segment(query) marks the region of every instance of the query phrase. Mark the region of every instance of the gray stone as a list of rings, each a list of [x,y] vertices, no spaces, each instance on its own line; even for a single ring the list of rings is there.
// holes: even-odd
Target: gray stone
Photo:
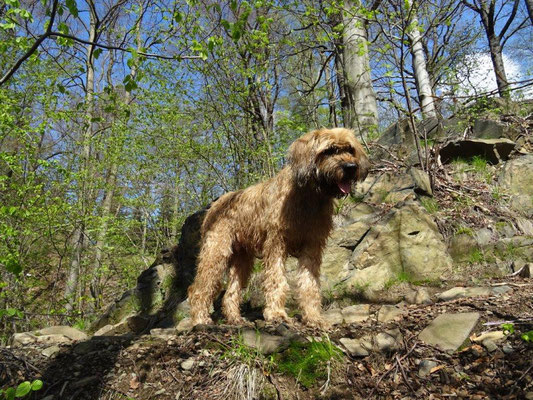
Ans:
[[[484,248],[494,241],[493,234],[491,230],[487,228],[481,228],[474,233],[475,238],[479,247]]]
[[[504,124],[498,121],[493,120],[489,119],[477,119],[474,124],[472,128],[472,134],[474,138],[496,139],[506,137],[505,133],[509,128]]]
[[[399,329],[394,329],[379,333],[375,336],[374,341],[374,347],[377,351],[382,352],[392,352],[400,349],[400,344],[403,338]]]
[[[533,221],[530,221],[532,220],[525,218],[520,217],[516,218],[516,223],[519,230],[526,236],[533,236]]]
[[[433,195],[429,175],[425,172],[416,168],[409,168],[409,172],[414,182],[414,189],[416,193],[431,196]]]
[[[488,352],[493,352],[497,350],[498,350],[498,348],[497,344],[493,341],[489,339],[487,339],[482,342],[482,343],[485,348],[486,348]]]
[[[352,291],[369,296],[372,292],[381,290],[385,287],[386,283],[397,278],[398,274],[402,273],[406,274],[413,280],[437,279],[446,271],[451,270],[452,261],[448,253],[444,240],[431,216],[417,202],[409,202],[391,210],[379,223],[372,226],[369,232],[353,252],[352,261],[354,267],[344,279],[341,275],[339,278],[345,282],[347,293]]]
[[[242,337],[245,345],[256,349],[263,354],[267,355],[285,350],[289,346],[290,338],[283,336],[278,336],[254,330],[249,329],[245,329],[242,334]]]
[[[404,311],[403,308],[396,305],[383,305],[378,312],[377,318],[379,322],[387,322],[400,319],[400,318]]]
[[[323,313],[323,317],[329,324],[334,325],[338,325],[343,323],[343,315],[340,309],[330,309],[324,312]]]
[[[41,352],[42,355],[48,358],[51,358],[58,354],[60,352],[60,348],[58,345],[55,345],[48,347]]]
[[[506,354],[510,354],[514,352],[514,348],[509,344],[508,343],[504,343],[502,347],[502,351]]]
[[[365,321],[369,318],[370,304],[361,304],[359,305],[354,305],[343,308],[341,311],[345,323],[349,324],[361,322]]]
[[[482,157],[493,164],[497,164],[501,161],[507,160],[512,151],[516,149],[516,143],[506,138],[502,138],[500,139],[465,139],[453,141],[448,143],[441,148],[439,153],[441,158],[441,162],[445,164],[449,163],[455,159],[460,158],[471,158],[477,156]]]
[[[424,377],[428,376],[431,372],[432,369],[437,366],[437,362],[430,360],[422,360],[419,365],[418,375],[423,378]]]
[[[500,295],[508,292],[512,290],[513,289],[509,286],[505,285],[500,285],[502,286],[496,286],[491,288],[492,294],[495,295]]]
[[[69,326],[52,326],[50,327],[44,328],[34,331],[37,335],[63,335],[70,339],[74,341],[77,340],[85,340],[89,337],[85,333],[79,330]]]
[[[454,314],[446,313],[440,315],[431,322],[419,335],[419,339],[424,342],[431,345],[437,346],[446,351],[454,351],[458,349],[469,336],[476,324],[480,316],[479,313],[462,313]]]
[[[489,287],[455,287],[437,295],[437,299],[441,301],[449,301],[461,298],[467,297],[488,296],[494,293]]]
[[[427,289],[423,288],[419,288],[416,290],[412,290],[405,295],[405,300],[407,303],[414,304],[431,304],[432,302],[431,297]]]
[[[195,364],[195,360],[192,358],[190,358],[182,362],[181,363],[180,365],[183,370],[187,371],[191,370],[194,366]]]
[[[511,207],[527,218],[533,216],[533,154],[528,154],[508,161],[506,162],[498,180],[499,186],[506,190],[512,195],[511,200]]]
[[[449,253],[453,260],[454,261],[459,263],[464,262],[469,262],[472,252],[479,249],[478,243],[474,237],[468,234],[459,234],[452,237],[449,247]]]
[[[182,332],[187,331],[192,329],[192,327],[193,327],[191,318],[185,318],[181,320],[176,327],[176,329],[178,332]]]
[[[352,356],[363,357],[370,355],[369,351],[372,350],[372,346],[371,341],[369,337],[364,337],[366,338],[359,339],[341,338],[339,341],[347,350]]]
[[[114,328],[114,325],[109,324],[107,325],[106,325],[97,330],[94,334],[94,336],[106,336],[111,335]]]
[[[177,332],[176,328],[155,328],[150,330],[150,335],[161,339],[166,340],[176,337]]]

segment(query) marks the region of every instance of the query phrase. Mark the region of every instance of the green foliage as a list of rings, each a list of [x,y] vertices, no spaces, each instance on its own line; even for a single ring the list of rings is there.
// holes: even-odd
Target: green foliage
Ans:
[[[327,337],[323,337],[320,341],[313,340],[307,343],[292,342],[289,348],[284,352],[278,356],[277,362],[279,371],[292,376],[296,378],[299,383],[308,388],[314,385],[320,379],[326,378],[328,371],[331,365],[342,358],[342,352]]]
[[[532,343],[533,341],[533,330],[529,330],[531,331],[526,332],[521,335],[521,338],[525,341],[529,343]]]
[[[438,203],[434,198],[425,196],[422,196],[420,199],[421,205],[425,208],[428,213],[433,214],[439,211],[440,208]]]
[[[455,235],[465,234],[472,237],[474,236],[474,232],[472,228],[465,226],[459,226],[456,230]]]
[[[484,253],[480,250],[478,249],[474,249],[470,254],[468,262],[471,264],[475,264],[480,263],[485,261],[485,257]]]
[[[13,400],[16,398],[24,398],[32,392],[40,391],[43,386],[43,382],[37,379],[31,382],[29,381],[25,381],[16,386],[16,387],[0,389],[0,398],[7,400]]]
[[[515,332],[515,328],[513,323],[505,323],[501,325],[502,331],[503,329],[504,334],[509,335],[514,333]]]

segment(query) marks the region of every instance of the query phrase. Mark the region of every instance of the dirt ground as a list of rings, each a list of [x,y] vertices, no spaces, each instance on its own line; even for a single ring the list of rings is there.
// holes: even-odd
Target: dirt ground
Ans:
[[[250,359],[226,356],[239,332],[239,328],[221,326],[160,338],[148,335],[94,338],[74,345],[63,345],[53,358],[42,356],[43,347],[0,348],[0,387],[12,386],[25,380],[40,379],[45,383],[43,389],[31,395],[33,399],[222,399],[226,398],[261,399],[442,399],[454,398],[475,399],[533,399],[533,343],[521,339],[521,333],[533,330],[533,280],[514,277],[484,282],[495,285],[505,283],[514,289],[500,296],[465,298],[428,305],[406,305],[406,311],[399,320],[382,324],[373,317],[362,323],[334,328],[327,333],[331,341],[340,347],[339,338],[356,338],[394,328],[399,329],[404,337],[401,348],[392,354],[373,353],[365,357],[352,357],[345,353],[342,359],[329,365],[327,377],[319,380],[309,387],[303,386],[296,378],[269,367],[269,356],[260,356]],[[458,351],[451,354],[417,340],[419,332],[433,319],[444,312],[478,312],[481,316],[473,333],[499,329],[503,322],[512,322],[516,330],[490,352],[483,346],[467,341]],[[300,326],[293,326],[289,328],[303,337],[324,335],[324,332],[310,331]],[[419,371],[422,359],[434,363],[428,376],[420,377]],[[380,305],[371,305],[371,313],[377,311]],[[274,331],[275,327],[264,327],[266,331]]]

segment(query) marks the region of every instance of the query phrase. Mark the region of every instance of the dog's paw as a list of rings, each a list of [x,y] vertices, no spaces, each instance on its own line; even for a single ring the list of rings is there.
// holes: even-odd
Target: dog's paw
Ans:
[[[287,314],[284,310],[277,310],[265,309],[264,312],[264,318],[267,323],[274,325],[276,325],[283,322],[290,324],[292,324],[292,320]]]
[[[197,317],[199,318],[193,318],[191,321],[191,326],[202,325],[213,325],[213,321],[212,319],[208,317],[202,317],[204,318]]]
[[[320,318],[316,318],[308,319],[304,318],[303,323],[308,327],[326,331],[326,330],[330,330],[332,328],[332,324],[323,318],[321,316]]]
[[[242,317],[233,317],[231,318],[226,318],[226,323],[227,325],[244,326],[250,326],[254,324]]]

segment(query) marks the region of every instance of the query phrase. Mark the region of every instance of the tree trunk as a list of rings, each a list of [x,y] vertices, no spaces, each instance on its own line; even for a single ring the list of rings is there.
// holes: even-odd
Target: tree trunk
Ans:
[[[100,283],[102,272],[102,267],[103,249],[105,245],[105,239],[107,235],[107,231],[109,226],[109,219],[111,215],[111,210],[115,189],[118,170],[118,161],[115,155],[111,155],[111,163],[104,190],[106,190],[103,198],[101,210],[101,224],[98,232],[96,245],[95,256],[92,269],[93,273],[90,286],[90,291],[95,303],[95,309],[98,309],[100,305],[99,302],[101,295],[101,287]],[[139,18],[136,24],[137,35],[136,33],[137,48],[140,49],[141,45],[140,27],[142,11],[142,4],[140,4]],[[128,106],[131,101],[131,93],[127,90],[124,97],[124,103]],[[130,74],[133,80],[137,73],[137,65],[133,64],[130,70]],[[111,62],[111,69],[114,62]]]
[[[528,12],[529,17],[532,24],[533,24],[533,0],[525,0],[526,5]]]
[[[508,81],[506,75],[503,59],[502,48],[500,44],[500,39],[495,34],[491,34],[488,38],[491,57],[492,62],[497,84],[499,96],[505,98],[510,98],[510,94]]]
[[[82,153],[80,178],[81,184],[79,195],[81,219],[77,221],[75,231],[72,237],[72,253],[68,276],[66,284],[64,296],[67,302],[66,307],[67,311],[72,311],[76,302],[76,290],[78,286],[81,266],[81,262],[85,241],[85,219],[88,213],[89,202],[91,197],[89,191],[88,181],[91,177],[89,169],[90,167],[91,141],[94,131],[94,122],[92,122],[94,114],[94,93],[95,79],[94,72],[93,55],[95,48],[94,44],[87,45],[86,74],[86,87],[85,100],[87,107],[85,118],[87,125],[82,140]],[[89,38],[89,42],[93,43],[96,41],[97,25],[97,17],[95,8],[93,3],[89,0],[90,17]]]
[[[361,17],[357,15],[352,1],[347,0],[344,4],[343,21],[344,25],[343,36],[343,69],[345,101],[343,103],[344,125],[353,129],[360,135],[364,137],[377,129],[377,107],[376,96],[372,86],[367,41],[367,32],[366,21]]]
[[[411,28],[407,33],[411,43],[411,51],[413,68],[417,90],[419,98],[422,114],[425,117],[437,117],[436,112],[434,99],[432,95],[432,90],[431,81],[427,69],[425,56],[420,33],[418,20],[416,16],[416,11],[411,10],[411,20],[407,22]],[[409,0],[407,2],[411,8],[412,6]]]

